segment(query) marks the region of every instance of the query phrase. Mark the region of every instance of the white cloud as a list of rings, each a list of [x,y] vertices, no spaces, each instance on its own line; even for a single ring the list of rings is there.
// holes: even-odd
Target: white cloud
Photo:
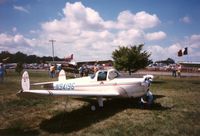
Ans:
[[[192,42],[200,42],[200,33],[199,35],[195,34],[191,36],[190,39]]]
[[[99,13],[92,9],[88,7],[83,6],[81,2],[75,2],[74,4],[66,3],[66,5],[64,9],[63,10],[64,16],[65,14],[65,19],[63,20],[68,23],[67,25],[81,29],[82,29],[97,30],[100,28],[102,28],[102,26],[101,24],[103,20],[102,19],[99,14]]]
[[[190,47],[197,49],[199,49],[200,51],[200,35],[197,35],[196,34],[192,35],[189,39],[189,41],[187,41]]]
[[[15,52],[19,51],[29,54],[34,54],[38,47],[39,46],[35,46],[37,45],[37,40],[35,39],[29,39],[24,37],[23,35],[19,34],[14,35],[10,35],[3,33],[1,33],[0,36],[0,42],[1,50],[4,51]]]
[[[145,37],[147,40],[151,41],[156,40],[160,40],[165,39],[167,35],[165,35],[167,34],[161,31],[158,32],[148,33],[147,33]]]
[[[32,34],[39,34],[40,31],[38,30],[30,30],[29,33]]]
[[[105,20],[104,25],[106,28],[119,29],[131,29],[129,28],[143,29],[152,28],[158,25],[160,22],[159,18],[154,14],[152,15],[144,11],[139,12],[135,14],[131,13],[131,12],[127,10],[125,11],[120,12],[117,18],[117,21],[106,21]]]
[[[25,8],[22,6],[18,6],[14,5],[13,7],[14,9],[22,12],[29,13],[29,11]]]
[[[191,20],[189,16],[185,16],[182,18],[180,18],[180,21],[187,24],[191,23]]]
[[[15,27],[12,28],[13,33],[17,32],[17,28]]]
[[[137,43],[143,41],[142,38],[143,40],[143,35],[144,35],[142,30],[136,29],[129,29],[131,30],[126,30],[118,32],[118,33],[115,38],[114,40],[114,44],[117,45],[131,45],[135,43]]]
[[[3,33],[1,33],[0,36],[0,42],[2,45],[12,42],[12,37]]]
[[[77,56],[78,60],[83,59],[87,59],[92,57],[94,58],[105,59],[105,56],[109,56],[110,59],[111,52],[113,51],[114,47],[122,44],[124,45],[128,45],[132,44],[139,43],[145,39],[145,29],[156,27],[160,22],[159,18],[154,14],[152,15],[144,11],[133,14],[129,10],[120,12],[118,16],[116,21],[110,20],[105,20],[101,17],[99,13],[93,9],[85,6],[80,2],[76,2],[72,4],[67,2],[63,10],[63,17],[60,19],[55,19],[51,21],[45,22],[41,24],[42,31],[39,37],[42,41],[47,41],[50,39],[56,39],[55,46],[55,51],[59,53],[60,57],[65,54],[72,52]],[[45,45],[47,52],[51,53],[51,49],[48,44]],[[110,54],[110,55],[99,55],[100,53],[103,54]],[[88,54],[93,55],[93,56],[88,57]],[[87,56],[87,58],[83,56]]]
[[[159,45],[146,46],[145,49],[150,52],[151,52],[151,58],[154,60],[164,60],[168,58],[177,59],[177,54],[178,50],[180,50],[182,48],[180,43],[176,43],[176,44],[171,45],[167,47],[163,47]]]
[[[151,15],[150,14],[145,12],[146,11],[141,11],[143,12],[139,12],[135,15],[134,20],[136,24],[137,25],[141,28],[151,28],[157,26],[160,22],[160,21],[156,15],[155,14]]]

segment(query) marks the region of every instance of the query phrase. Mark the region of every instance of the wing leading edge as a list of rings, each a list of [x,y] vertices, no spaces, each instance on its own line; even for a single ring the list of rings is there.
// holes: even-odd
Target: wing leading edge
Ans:
[[[18,92],[18,95],[24,96],[28,95],[26,96],[36,95],[40,96],[44,95],[59,96],[77,96],[88,97],[86,96],[93,97],[91,96],[96,97],[94,96],[99,97],[97,96],[105,97],[109,97],[120,96],[120,94],[117,90],[113,90],[107,91],[109,90],[103,91],[76,91],[60,90],[25,90]]]

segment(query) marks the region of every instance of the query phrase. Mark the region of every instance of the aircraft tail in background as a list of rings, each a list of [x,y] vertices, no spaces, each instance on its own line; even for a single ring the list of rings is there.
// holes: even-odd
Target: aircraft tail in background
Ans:
[[[65,57],[65,61],[69,62],[73,60],[73,54],[72,54],[69,56]]]

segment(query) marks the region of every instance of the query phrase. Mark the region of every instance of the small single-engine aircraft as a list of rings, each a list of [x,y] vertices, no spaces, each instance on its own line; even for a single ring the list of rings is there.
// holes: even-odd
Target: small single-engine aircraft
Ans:
[[[107,70],[100,70],[96,72],[93,76],[84,77],[71,79],[66,79],[65,71],[61,70],[58,77],[58,81],[49,82],[35,83],[31,85],[42,85],[44,89],[42,90],[31,90],[30,87],[30,82],[28,72],[25,71],[22,76],[21,84],[22,86],[22,90],[17,93],[17,95],[22,96],[48,95],[55,96],[70,96],[91,97],[96,97],[98,101],[99,107],[103,107],[103,102],[104,98],[115,97],[141,97],[145,95],[146,94],[151,82],[153,78],[153,75],[146,75],[142,77],[144,78],[121,78],[119,72],[114,69],[111,69]],[[95,106],[92,106],[91,109],[95,111]]]

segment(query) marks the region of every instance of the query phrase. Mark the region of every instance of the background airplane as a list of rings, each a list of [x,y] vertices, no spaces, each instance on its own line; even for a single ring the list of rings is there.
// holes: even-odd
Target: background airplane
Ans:
[[[73,59],[73,54],[69,55],[71,56],[67,56],[63,59],[67,62],[71,62]]]

